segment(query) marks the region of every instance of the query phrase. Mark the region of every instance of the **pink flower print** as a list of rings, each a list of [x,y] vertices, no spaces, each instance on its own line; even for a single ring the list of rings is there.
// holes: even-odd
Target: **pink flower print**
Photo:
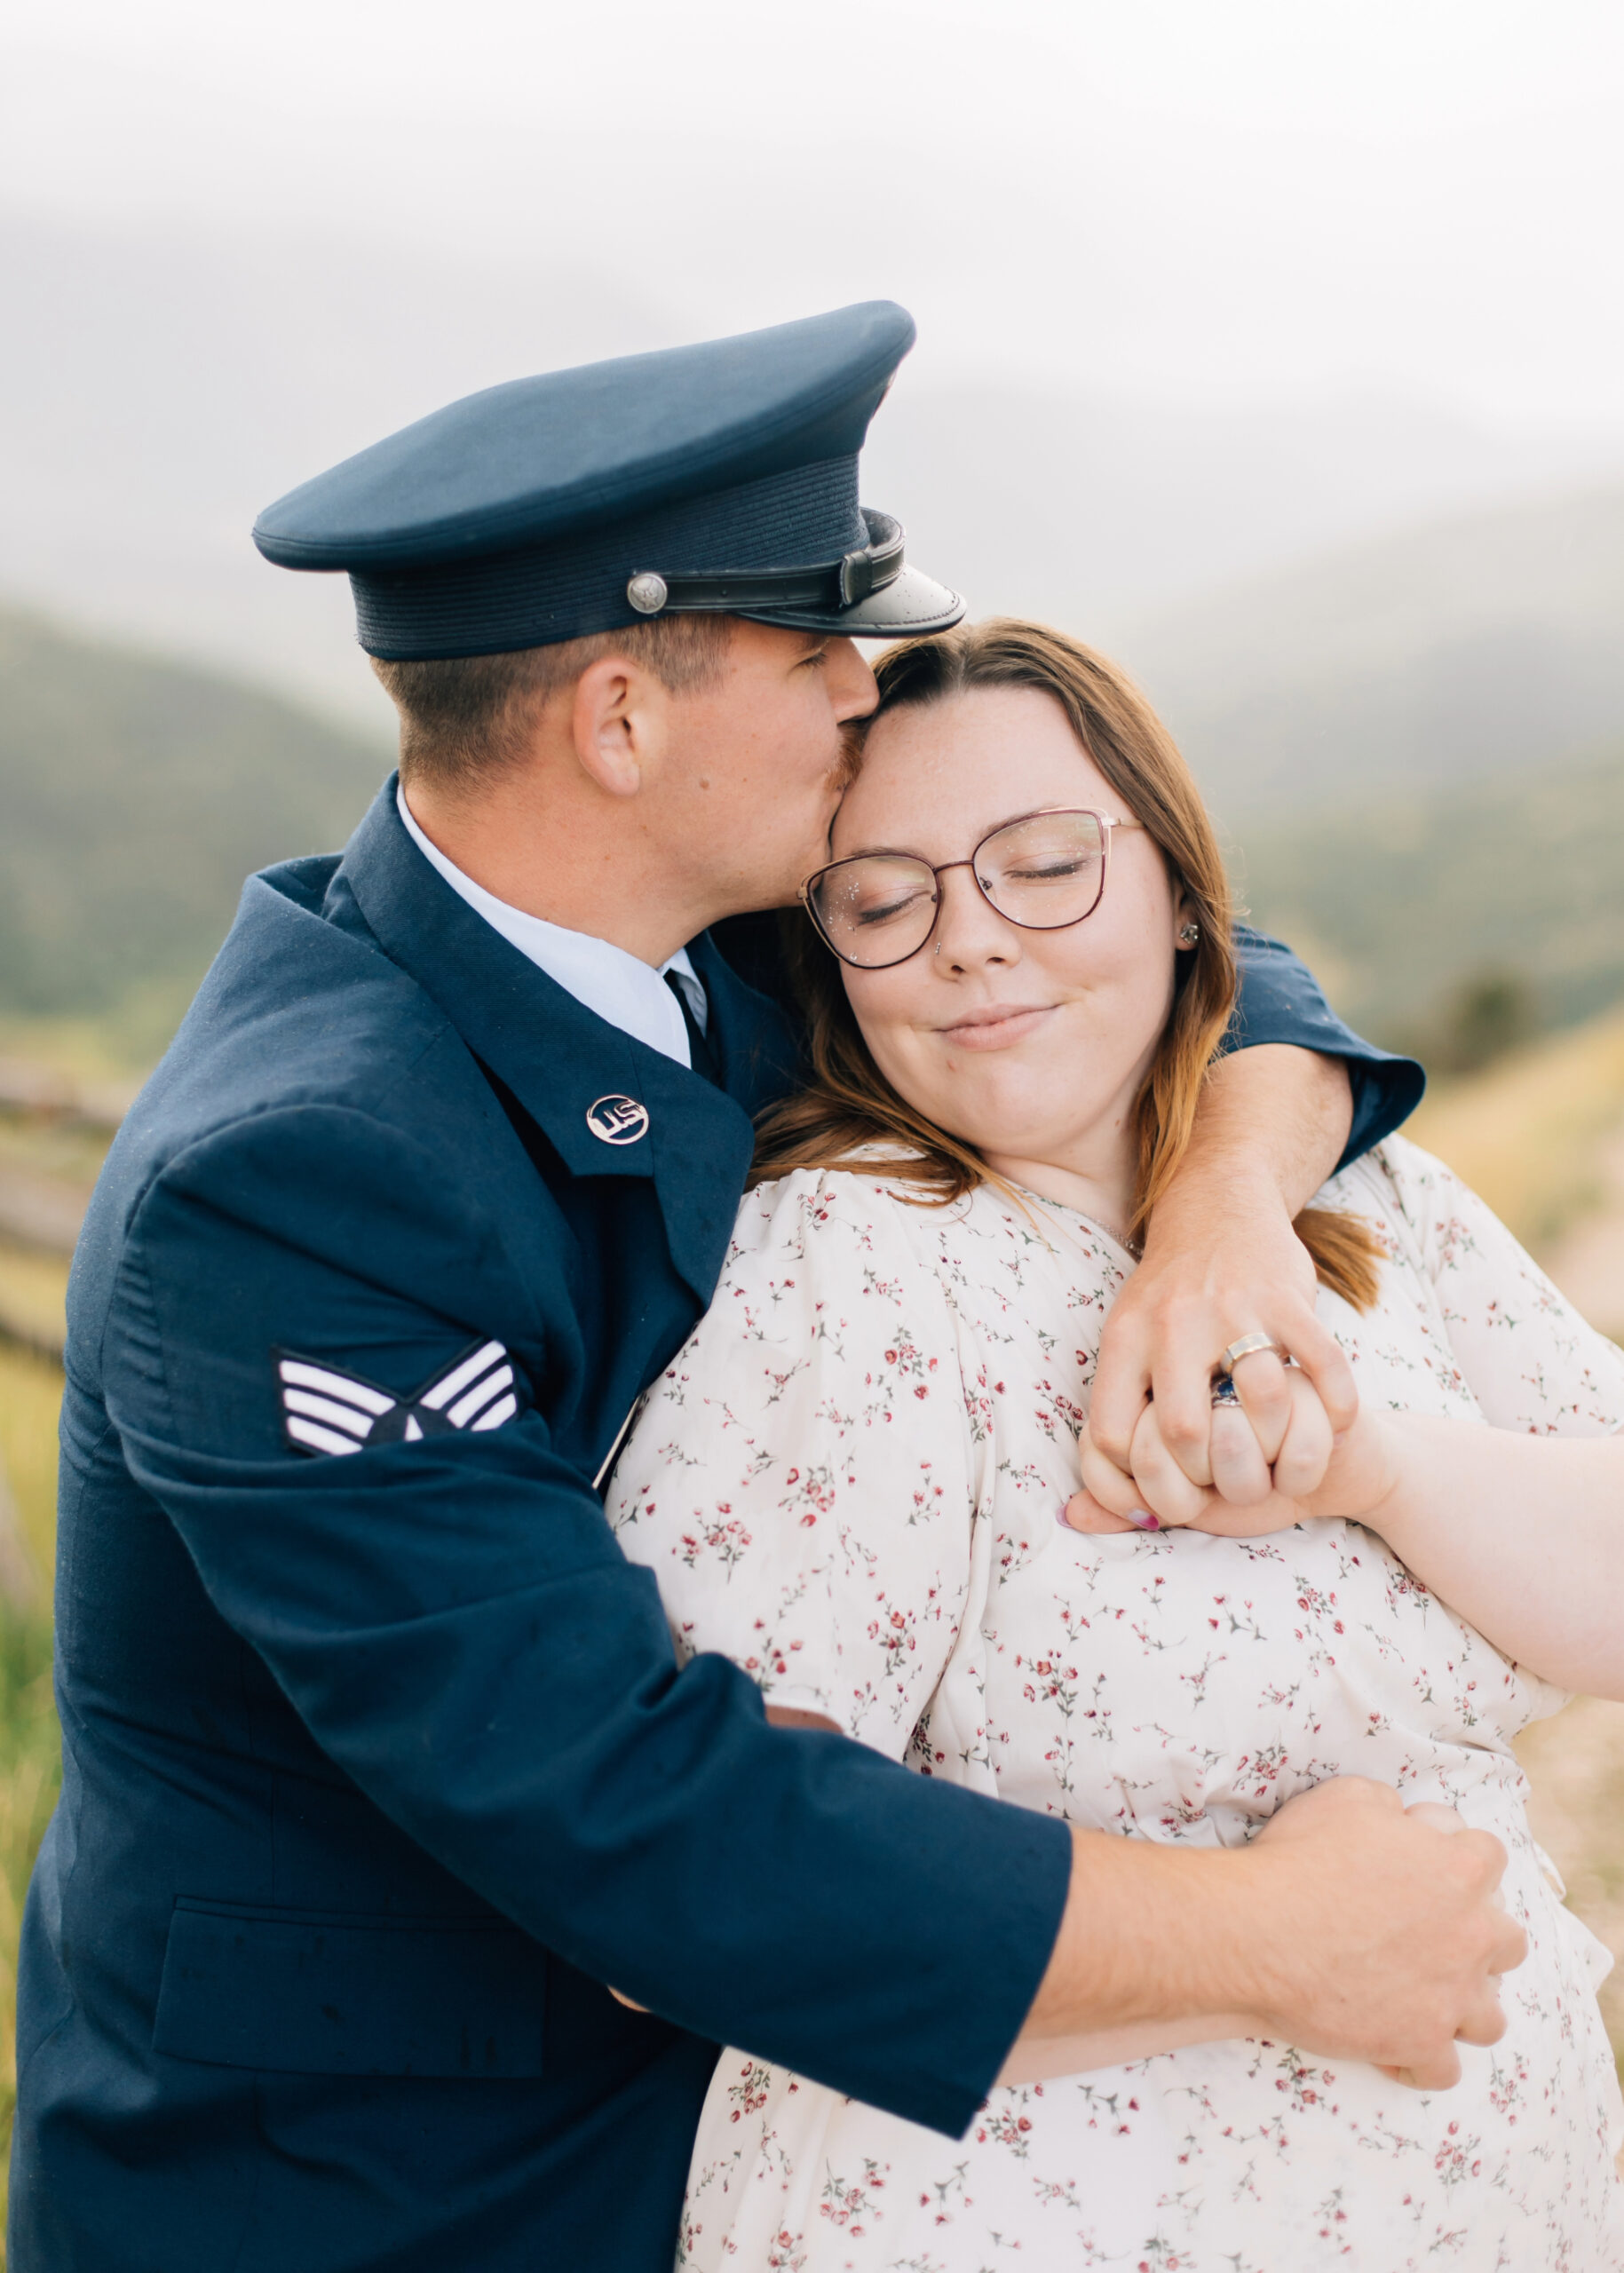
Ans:
[[[733,1569],[753,1544],[751,1535],[740,1520],[732,1518],[701,1522],[695,1530],[682,1533],[678,1557],[687,1569],[696,1569],[702,1556],[714,1556],[723,1566],[725,1579],[730,1581]]]
[[[1476,2136],[1462,2140],[1460,2122],[1452,2121],[1435,2154],[1434,2167],[1445,2185],[1453,2186],[1470,2177],[1477,2177],[1481,2172],[1480,2149],[1482,2141]]]
[[[1276,2063],[1275,2087],[1278,2092],[1290,2095],[1294,2110],[1300,2112],[1318,2105],[1335,2081],[1335,2074],[1312,2065],[1294,2047],[1287,2047]]]
[[[885,1611],[882,1596],[882,1614],[868,1625],[868,1638],[879,1645],[883,1654],[885,1674],[893,1677],[899,1670],[906,1658],[915,1651],[917,1645],[913,1613],[895,1608]]]
[[[739,2072],[739,2079],[728,2087],[727,2096],[732,2104],[730,2121],[737,2123],[744,2115],[758,2112],[766,2103],[772,2071],[769,2067],[755,2062],[749,2062]]]
[[[802,1527],[811,1527],[835,1508],[837,1496],[836,1481],[833,1469],[828,1461],[789,1469],[785,1479],[785,1493],[777,1504],[781,1511],[796,1516]]]
[[[1343,2205],[1344,2188],[1337,2187],[1316,2210],[1314,2215],[1318,2222],[1318,2237],[1322,2240],[1341,2239],[1335,2229],[1348,2223],[1348,2213]]]
[[[1502,2068],[1498,2055],[1492,2060],[1489,2099],[1495,2111],[1505,2117],[1509,2125],[1515,2126],[1529,2073],[1526,2060],[1519,2053],[1509,2067]]]
[[[912,1506],[907,1520],[910,1525],[915,1524],[924,1516],[936,1514],[939,1510],[937,1505],[944,1497],[944,1487],[931,1482],[931,1462],[926,1460],[920,1463],[921,1482],[913,1489]]]
[[[872,2158],[863,2157],[861,2180],[852,2180],[831,2171],[823,2188],[819,2215],[836,2227],[848,2230],[854,2237],[860,2237],[867,2229],[857,2221],[876,2214],[878,2206],[873,2200],[874,2194],[883,2190],[887,2167]]]
[[[768,1634],[767,1638],[742,1660],[743,1668],[756,1678],[764,1670],[781,1677],[788,1672],[788,1658],[801,1650],[804,1644],[800,1638],[792,1639],[786,1646]],[[765,1622],[758,1618],[754,1622],[752,1630],[759,1634],[767,1635]]]
[[[956,2198],[965,2209],[972,2206],[966,2185],[968,2159],[955,2164],[947,2179],[931,2182],[931,2190],[936,2198],[937,2206],[933,2222],[939,2226],[953,2223],[953,2214],[948,2203]],[[921,2195],[921,2207],[930,2207],[930,2195]]]
[[[1398,1613],[1405,1604],[1410,1604],[1424,1611],[1432,1602],[1431,1593],[1425,1584],[1405,1566],[1395,1562],[1388,1571],[1386,1581],[1387,1599],[1389,1609]]]
[[[1242,1754],[1236,1763],[1235,1775],[1238,1781],[1248,1777],[1253,1779],[1252,1797],[1260,1802],[1269,1798],[1278,1779],[1288,1759],[1287,1748],[1283,1743],[1277,1743],[1256,1747],[1250,1754]]]
[[[989,2108],[983,2109],[983,2123],[975,2134],[978,2144],[991,2140],[1007,2148],[1019,2159],[1028,2159],[1030,2150],[1031,2119],[1024,2115],[1018,2116],[1012,2108],[994,2111]]]

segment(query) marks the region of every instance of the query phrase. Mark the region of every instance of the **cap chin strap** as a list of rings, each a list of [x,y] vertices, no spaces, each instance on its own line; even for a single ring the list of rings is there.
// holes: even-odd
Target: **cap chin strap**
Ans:
[[[774,608],[845,610],[893,582],[904,566],[904,534],[901,525],[887,514],[863,508],[869,543],[834,563],[779,569],[757,569],[685,574],[641,569],[628,581],[625,598],[637,613],[648,616],[674,612],[713,612],[733,614]]]

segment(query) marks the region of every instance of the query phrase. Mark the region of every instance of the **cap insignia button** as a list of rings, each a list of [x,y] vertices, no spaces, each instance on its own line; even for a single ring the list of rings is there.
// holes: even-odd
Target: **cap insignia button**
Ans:
[[[613,1094],[599,1098],[588,1108],[585,1117],[590,1131],[601,1141],[610,1144],[623,1145],[639,1141],[650,1127],[649,1111],[639,1102],[625,1095]]]
[[[665,606],[669,594],[665,580],[655,572],[641,572],[632,576],[626,586],[626,597],[630,606],[640,614],[650,615],[657,614]]]

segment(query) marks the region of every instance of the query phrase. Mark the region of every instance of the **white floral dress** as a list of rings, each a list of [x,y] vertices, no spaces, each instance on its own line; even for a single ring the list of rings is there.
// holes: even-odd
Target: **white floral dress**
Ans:
[[[1485,2273],[1612,2273],[1624,2264],[1617,2085],[1594,1993],[1606,1954],[1562,1905],[1529,1833],[1512,1738],[1564,1697],[1500,1655],[1358,1525],[1319,1522],[1248,1542],[1185,1532],[1086,1537],[1059,1525],[1101,1327],[1132,1260],[1107,1233],[1071,1210],[1032,1198],[1022,1210],[986,1186],[944,1213],[911,1206],[875,1173],[796,1174],[747,1196],[711,1311],[653,1391],[620,1462],[610,1503],[623,1548],[654,1570],[680,1651],[721,1651],[747,1668],[775,1702],[814,1710],[911,1768],[1125,1836],[1207,1846],[1240,1844],[1292,1794],[1346,1771],[1453,1806],[1509,1848],[1505,1897],[1529,1933],[1529,1959],[1505,1984],[1509,2032],[1491,2049],[1463,2048],[1465,2079],[1452,2092],[1418,2095],[1356,2062],[1325,2065],[1283,2042],[1227,2041],[1041,2085],[995,2087],[965,2138],[951,2141],[732,2049],[720,2057],[693,2150],[678,2263],[712,2273],[954,2273],[1103,2266],[1182,2273],[1312,2273],[1323,2267]],[[1481,1202],[1435,1160],[1392,1139],[1320,1195],[1373,1224],[1388,1255],[1378,1307],[1362,1316],[1322,1290],[1319,1306],[1352,1359],[1365,1399],[1541,1433],[1596,1434],[1624,1426],[1624,1357],[1573,1312]]]

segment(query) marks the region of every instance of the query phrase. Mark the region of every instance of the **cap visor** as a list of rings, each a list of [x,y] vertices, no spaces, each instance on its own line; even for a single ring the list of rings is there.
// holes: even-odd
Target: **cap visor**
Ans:
[[[761,622],[855,638],[892,638],[947,630],[957,623],[966,613],[966,603],[959,595],[907,564],[891,583],[846,609],[739,610],[740,614]]]

